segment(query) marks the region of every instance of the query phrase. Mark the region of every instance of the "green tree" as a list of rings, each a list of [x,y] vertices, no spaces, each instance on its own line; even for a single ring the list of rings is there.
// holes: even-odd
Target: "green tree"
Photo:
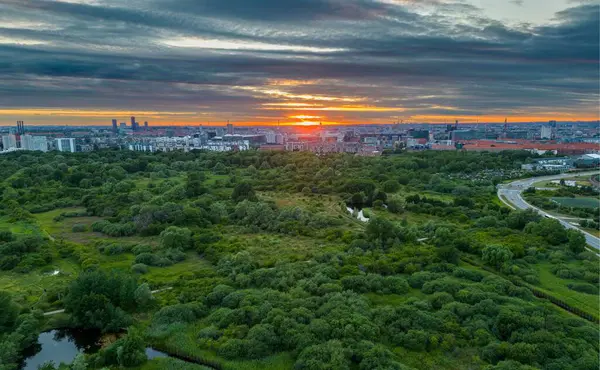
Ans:
[[[257,198],[252,186],[252,185],[246,182],[244,182],[235,186],[231,197],[234,202],[240,202],[244,200],[257,201]]]
[[[171,226],[164,230],[160,234],[160,244],[163,249],[179,249],[186,250],[192,246],[192,232],[187,228],[182,228],[174,226]]]
[[[399,190],[400,186],[400,184],[398,181],[394,180],[389,180],[385,182],[384,182],[382,187],[385,192],[389,193],[393,193]]]
[[[297,370],[350,370],[350,362],[342,344],[343,343],[337,340],[333,340],[324,343],[307,347],[299,355],[294,367]]]
[[[154,301],[149,285],[146,283],[140,284],[134,293],[134,298],[137,305],[139,309],[144,310],[150,307]]]
[[[145,351],[145,345],[142,337],[134,328],[129,329],[126,337],[114,343],[117,348],[117,358],[119,366],[128,367],[132,367],[139,366],[148,360]]]
[[[396,237],[396,228],[394,224],[388,220],[383,218],[377,217],[372,217],[368,223],[366,228],[365,233],[368,239],[379,243],[382,249],[387,245],[391,244]]]
[[[485,247],[482,251],[482,259],[485,263],[499,268],[506,262],[511,261],[513,254],[509,248],[505,246],[500,246],[492,245]]]
[[[584,251],[586,247],[587,243],[584,234],[577,230],[571,229],[567,231],[568,243],[569,248],[572,252],[576,253],[580,253]]]
[[[64,298],[65,310],[70,314],[74,325],[83,328],[97,328],[103,331],[117,331],[131,323],[131,317],[127,314],[136,310],[137,306],[135,298],[135,292],[138,286],[134,278],[126,275],[114,273],[110,274],[101,271],[83,272],[70,285],[68,295]]]
[[[206,193],[207,189],[203,186],[203,182],[205,179],[204,173],[200,172],[189,172],[187,178],[185,188],[186,195],[189,197],[196,197]]]
[[[85,358],[85,354],[79,353],[75,358],[72,363],[71,366],[71,370],[86,370],[87,368],[87,363]]]
[[[4,291],[0,291],[0,333],[8,330],[13,327],[18,316],[19,312],[19,307],[13,302],[10,294]]]

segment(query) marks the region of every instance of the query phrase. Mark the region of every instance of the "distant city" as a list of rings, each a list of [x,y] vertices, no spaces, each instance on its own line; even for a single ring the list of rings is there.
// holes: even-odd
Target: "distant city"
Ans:
[[[600,153],[600,127],[598,122],[562,122],[551,121],[544,123],[462,124],[457,121],[452,124],[408,124],[333,126],[237,126],[229,122],[224,126],[195,126],[153,127],[146,119],[142,122],[135,117],[131,117],[125,122],[114,119],[105,126],[27,126],[25,122],[19,120],[14,127],[0,127],[2,135],[1,154],[22,150],[36,151],[85,152],[104,149],[114,149],[150,152],[182,150],[237,151],[247,150],[278,151],[307,151],[319,154],[334,153],[351,153],[363,156],[374,156],[406,150],[456,150],[479,151],[527,150],[537,154],[579,155]]]

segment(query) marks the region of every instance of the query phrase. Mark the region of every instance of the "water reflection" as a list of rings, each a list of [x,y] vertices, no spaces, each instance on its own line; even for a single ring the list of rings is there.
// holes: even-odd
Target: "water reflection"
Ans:
[[[38,337],[38,342],[33,346],[29,348],[25,351],[25,359],[21,369],[24,370],[37,370],[38,366],[50,361],[57,365],[63,362],[67,364],[71,363],[79,353],[94,353],[99,350],[101,333],[99,331],[89,330],[62,329],[41,333]]]

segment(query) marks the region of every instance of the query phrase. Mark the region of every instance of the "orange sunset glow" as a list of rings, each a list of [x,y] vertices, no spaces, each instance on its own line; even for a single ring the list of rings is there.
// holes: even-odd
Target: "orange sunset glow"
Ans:
[[[18,120],[34,125],[110,125],[113,119],[125,123],[131,115],[155,125],[225,125],[228,121],[240,125],[337,125],[452,122],[481,123],[563,121],[594,121],[599,119],[599,13],[596,1],[551,0],[487,1],[320,0],[265,3],[234,0],[190,2],[189,6],[165,6],[173,0],[144,2],[63,0],[49,1],[10,1],[2,8],[4,33],[0,38],[0,53],[5,64],[0,67],[0,126],[11,126]]]

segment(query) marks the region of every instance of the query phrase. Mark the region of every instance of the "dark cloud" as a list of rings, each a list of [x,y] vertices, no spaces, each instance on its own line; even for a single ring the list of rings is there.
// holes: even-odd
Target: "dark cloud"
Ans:
[[[5,0],[0,6],[0,106],[138,108],[156,107],[258,115],[256,108],[266,102],[290,99],[295,95],[353,96],[365,104],[408,109],[418,114],[478,114],[515,109],[540,113],[545,108],[554,111],[591,110],[598,97],[599,14],[597,5],[583,4],[558,12],[552,24],[513,26],[483,17],[477,8],[463,3],[429,3],[435,11],[427,13],[419,12],[407,2],[387,2],[371,0],[268,0],[257,2],[242,0],[165,0],[143,1],[136,0],[87,3],[34,0]],[[284,86],[274,85],[273,80],[304,80],[312,83]],[[173,47],[178,40],[191,40],[204,47]],[[209,49],[219,42],[229,42],[230,50]],[[384,117],[386,113],[378,112],[371,115]]]
[[[279,22],[304,21],[329,19],[368,19],[388,9],[384,4],[376,1],[363,0],[357,1],[333,0],[262,0],[258,2],[243,0],[158,0],[157,3],[161,9],[204,16],[232,19],[266,22]]]

